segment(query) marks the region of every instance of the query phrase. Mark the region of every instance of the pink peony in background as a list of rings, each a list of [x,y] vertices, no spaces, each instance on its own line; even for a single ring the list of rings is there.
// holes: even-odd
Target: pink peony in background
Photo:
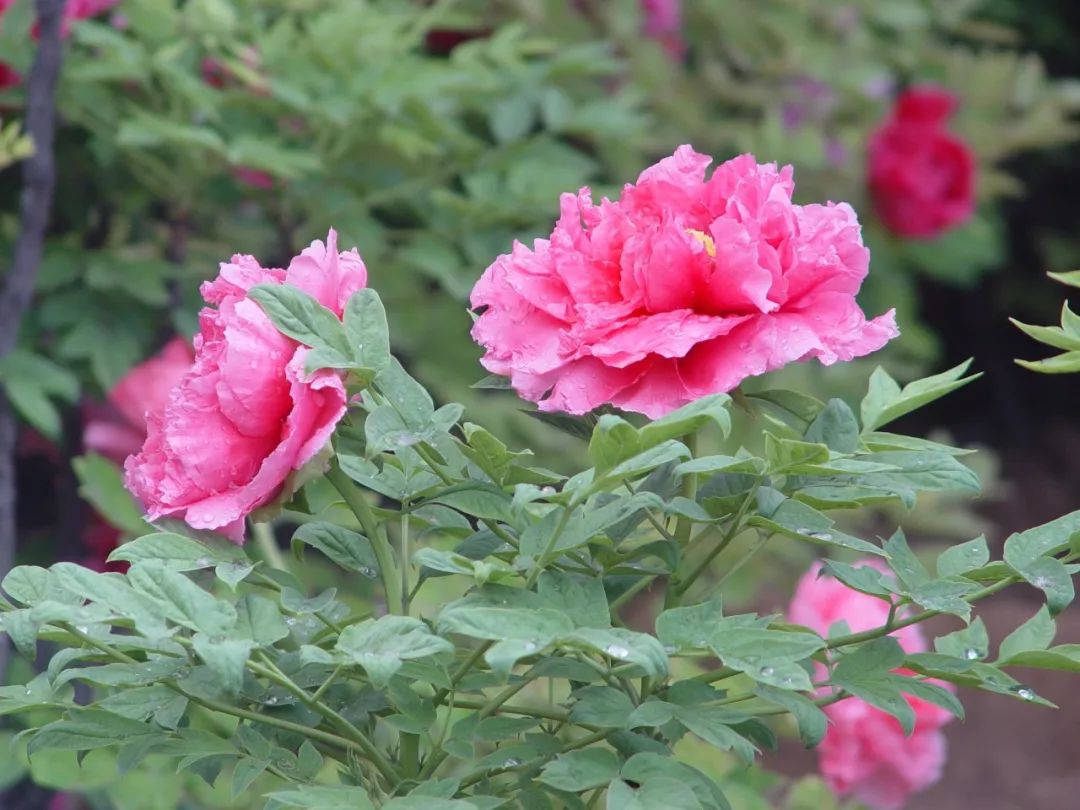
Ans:
[[[959,137],[948,131],[947,124],[957,105],[956,99],[945,90],[931,86],[918,86],[901,93],[888,119],[872,134],[868,147],[868,180],[877,213],[887,228],[898,235],[911,238],[933,238],[969,220],[975,209],[976,162],[970,147]]]
[[[335,232],[330,230],[326,244],[317,240],[291,261],[287,270],[261,267],[253,257],[238,255],[220,266],[220,276],[202,286],[203,297],[210,306],[200,313],[200,333],[195,339],[195,365],[171,393],[162,414],[149,416],[147,444],[125,464],[127,486],[145,505],[150,520],[169,515],[179,516],[194,528],[218,530],[238,542],[242,541],[244,517],[274,499],[291,473],[310,461],[327,444],[347,405],[344,385],[338,374],[326,369],[307,374],[303,366],[307,349],[279,332],[247,291],[258,284],[289,284],[307,293],[340,316],[350,295],[367,284],[367,272],[357,250],[338,253]]]
[[[121,0],[67,0],[64,7],[61,34],[65,37],[69,35],[72,22],[93,17],[109,9],[118,4]],[[22,75],[9,65],[0,60],[0,91],[20,84],[22,80]],[[0,0],[0,25],[4,24],[2,18],[5,12],[14,4],[15,0]],[[39,34],[37,21],[31,27],[31,35],[36,39]]]
[[[640,0],[642,12],[645,18],[643,32],[646,36],[659,42],[673,59],[680,59],[684,56],[686,48],[682,35],[682,0]]]
[[[104,456],[121,465],[129,455],[137,452],[145,440],[148,414],[160,414],[164,410],[171,389],[176,386],[191,367],[193,359],[191,348],[186,340],[178,337],[173,339],[156,355],[134,367],[118,381],[108,395],[108,406],[93,405],[87,407],[83,435],[84,448]]]
[[[875,810],[894,810],[903,806],[911,795],[926,788],[940,779],[946,757],[946,746],[941,727],[953,718],[947,710],[923,700],[906,695],[916,717],[913,734],[907,737],[895,718],[857,698],[847,698],[824,708],[831,725],[818,748],[819,766],[827,783],[839,795],[852,795]],[[854,591],[832,577],[821,575],[821,564],[814,564],[800,579],[788,612],[789,621],[809,627],[824,636],[836,622],[845,621],[852,632],[860,632],[882,626],[888,619],[889,605],[883,600]],[[919,625],[909,625],[891,634],[907,652],[923,652],[928,648]],[[884,570],[884,566],[867,560],[862,564]],[[949,684],[933,681],[942,687],[953,688]]]
[[[814,357],[826,365],[874,352],[898,334],[891,311],[869,322],[854,299],[869,268],[855,212],[847,204],[794,205],[792,169],[757,163],[751,154],[733,158],[705,177],[711,159],[683,145],[675,153],[642,173],[636,185],[626,185],[619,200],[593,203],[588,189],[561,197],[561,215],[550,238],[536,240],[532,249],[518,243],[489,267],[472,292],[471,303],[480,313],[471,334],[486,350],[482,363],[489,371],[509,377],[518,393],[544,410],[582,414],[607,403],[656,418],[703,395],[734,389],[743,379]]]

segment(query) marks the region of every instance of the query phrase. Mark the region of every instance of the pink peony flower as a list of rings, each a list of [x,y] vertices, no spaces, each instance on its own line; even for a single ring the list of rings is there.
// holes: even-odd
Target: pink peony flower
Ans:
[[[171,389],[178,384],[192,365],[192,350],[184,338],[174,338],[155,356],[132,368],[109,392],[107,407],[89,406],[83,436],[83,447],[122,464],[128,456],[138,451],[145,440],[147,419],[150,414],[159,414],[164,410]]]
[[[908,89],[902,93],[888,119],[871,137],[868,146],[868,182],[877,212],[888,229],[901,236],[915,238],[933,238],[967,221],[975,210],[976,161],[970,147],[961,139],[947,130],[947,122],[956,107],[955,97],[940,88],[925,86]]]
[[[195,365],[171,393],[163,413],[149,416],[147,441],[140,453],[126,461],[126,485],[144,504],[151,520],[167,515],[178,515],[194,528],[218,530],[241,543],[244,517],[277,497],[290,474],[310,461],[328,442],[347,405],[343,380],[333,371],[304,372],[305,347],[278,332],[257,303],[246,295],[257,284],[289,284],[307,293],[340,316],[350,295],[367,284],[367,272],[357,250],[338,253],[335,232],[331,229],[325,245],[318,240],[292,260],[287,270],[262,268],[253,257],[238,255],[220,266],[220,276],[202,286],[202,295],[209,305],[200,315],[200,333],[195,339]]]
[[[682,0],[640,0],[644,19],[644,35],[662,44],[665,50],[675,59],[681,59],[685,52],[685,43],[682,36]]]
[[[911,794],[922,790],[940,780],[945,760],[946,746],[941,727],[952,719],[952,715],[940,706],[906,695],[916,717],[913,734],[906,736],[896,718],[856,698],[847,698],[824,708],[831,726],[818,748],[819,766],[826,781],[838,795],[853,795],[860,801],[877,810],[892,810],[903,806]],[[815,564],[801,577],[788,612],[789,621],[806,626],[825,636],[836,622],[845,621],[852,632],[860,632],[882,626],[888,618],[889,606],[882,600],[854,591],[832,577],[820,576],[821,564]],[[927,651],[927,644],[919,625],[910,625],[892,634],[907,652]],[[862,563],[885,571],[885,567],[873,560]],[[935,681],[940,686],[952,689],[951,684]]]
[[[854,299],[869,266],[855,213],[847,204],[794,205],[792,169],[757,163],[751,154],[729,160],[704,179],[710,159],[683,145],[673,155],[642,173],[636,185],[627,185],[618,201],[592,202],[588,188],[561,197],[561,215],[550,238],[537,240],[532,250],[519,243],[489,267],[472,292],[471,306],[482,311],[471,334],[487,350],[481,362],[491,372],[509,377],[517,392],[546,411],[586,412],[606,403],[655,418],[704,395],[734,389],[743,379],[814,357],[826,365],[876,351],[897,334],[893,310],[869,322]]]

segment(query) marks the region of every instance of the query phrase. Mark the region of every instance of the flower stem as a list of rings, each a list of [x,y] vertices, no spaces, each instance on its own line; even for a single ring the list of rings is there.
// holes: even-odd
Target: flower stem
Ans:
[[[334,458],[327,474],[327,480],[338,490],[349,509],[353,512],[371,543],[379,568],[379,572],[384,588],[388,612],[396,614],[404,613],[404,596],[401,589],[401,578],[397,570],[392,549],[383,528],[379,523],[370,505],[365,497],[343,471]]]
[[[269,523],[252,522],[252,531],[256,545],[265,562],[272,568],[282,571],[288,571],[289,569]]]

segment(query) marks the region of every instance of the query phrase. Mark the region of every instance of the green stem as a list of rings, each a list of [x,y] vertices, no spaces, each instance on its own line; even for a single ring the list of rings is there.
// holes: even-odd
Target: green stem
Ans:
[[[674,591],[674,600],[676,604],[720,553],[725,550],[744,528],[744,521],[746,514],[754,500],[762,480],[760,476],[748,492],[734,516],[728,530],[717,544],[694,568],[690,573],[683,577],[676,577],[670,588]]]
[[[683,547],[689,542],[692,530],[693,521],[685,516],[679,516],[676,521],[675,538]],[[681,495],[691,501],[696,500],[697,488],[697,476],[695,472],[683,475],[681,483]],[[690,451],[691,460],[697,455],[697,435],[693,433],[684,437],[684,442]]]
[[[269,523],[256,523],[252,522],[252,531],[256,546],[264,560],[271,568],[287,572],[289,569]]]
[[[494,643],[493,641],[486,641],[474,649],[466,659],[451,676],[451,685],[449,689],[441,689],[437,691],[433,699],[436,705],[443,703],[447,696],[453,692],[460,682],[472,669]]]
[[[543,551],[534,562],[534,566],[526,579],[525,589],[530,590],[535,584],[540,574],[543,570],[543,564],[546,559],[554,550],[576,506],[576,502],[570,502],[565,508],[554,530]]]
[[[478,770],[474,771],[463,779],[458,790],[465,789],[487,778],[510,771],[530,769],[559,755],[583,748],[605,739],[612,730],[608,729],[602,729],[593,733],[570,742],[563,746],[559,751],[549,755],[542,756],[521,764],[512,766]]]
[[[364,755],[388,781],[389,785],[396,785],[401,777],[381,752],[361,730],[337,712],[321,701],[314,700],[304,689],[299,686],[267,659],[262,666],[250,660],[247,665],[253,672],[280,686],[295,696],[310,709],[316,712],[337,726],[363,751]]]
[[[658,575],[648,575],[642,577],[625,591],[613,600],[610,604],[610,610],[613,614],[626,603],[643,590],[653,583]]]
[[[326,478],[341,495],[349,509],[353,512],[371,543],[379,568],[379,572],[384,588],[388,612],[395,614],[403,614],[403,595],[401,591],[401,579],[397,571],[392,548],[368,501],[341,469],[335,457],[332,461]]]
[[[400,735],[400,758],[401,770],[406,778],[415,777],[419,772],[419,748],[420,738],[418,734],[414,733],[402,732]]]
[[[196,704],[213,711],[258,723],[272,726],[316,740],[345,751],[360,748],[355,743],[343,737],[308,726],[281,719],[271,715],[258,713],[189,693],[172,680],[164,681],[166,686]],[[57,624],[71,635],[102,652],[114,661],[129,664],[139,664],[138,660],[105,643],[93,638],[74,627],[65,623]]]
[[[524,678],[517,683],[509,685],[484,704],[475,716],[478,723],[495,713],[502,705],[533,681],[529,678]],[[419,775],[421,781],[430,778],[441,764],[449,755],[445,750],[441,749],[432,753]]]
[[[312,695],[312,701],[319,701],[322,696],[343,670],[345,664],[339,664],[331,673]]]
[[[402,614],[408,616],[412,594],[410,587],[411,563],[410,565],[409,534],[410,527],[409,514],[406,510],[401,516],[400,543],[401,575]]]

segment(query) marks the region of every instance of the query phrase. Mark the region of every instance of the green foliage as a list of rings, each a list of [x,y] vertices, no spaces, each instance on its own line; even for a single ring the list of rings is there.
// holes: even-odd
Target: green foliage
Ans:
[[[763,456],[728,445],[731,400],[712,396],[642,427],[610,414],[597,419],[587,446],[592,466],[566,479],[537,466],[449,405],[436,409],[428,392],[385,352],[386,328],[377,296],[365,290],[348,307],[364,320],[335,332],[318,308],[285,291],[262,302],[281,329],[320,349],[352,332],[339,347],[350,379],[363,381],[346,426],[337,432],[329,481],[341,496],[326,500],[324,480],[312,476],[291,503],[293,571],[274,569],[221,538],[170,531],[143,534],[112,554],[130,565],[125,573],[97,573],[71,563],[17,567],[3,580],[2,627],[23,654],[33,658],[42,639],[55,645],[46,672],[0,692],[0,712],[21,721],[30,766],[62,753],[106,755],[135,775],[166,762],[233,796],[265,795],[268,807],[491,808],[513,799],[525,806],[576,806],[603,795],[609,807],[731,807],[721,770],[702,773],[671,755],[688,734],[729,761],[754,762],[784,728],[773,719],[790,715],[805,746],[818,745],[826,731],[825,705],[858,698],[896,717],[908,732],[915,721],[909,695],[963,715],[962,704],[937,679],[1045,703],[1003,670],[1015,666],[1080,671],[1078,645],[1053,645],[1054,615],[1068,603],[1080,524],[1075,513],[1011,537],[995,563],[982,537],[947,549],[930,568],[897,532],[883,544],[839,531],[831,512],[885,499],[910,504],[923,492],[973,490],[971,475],[952,448],[875,429],[958,386],[965,367],[900,388],[880,371],[871,379],[861,430],[849,406],[776,391],[745,400],[756,415],[774,414],[778,402],[801,426],[763,418]],[[889,573],[832,560],[828,568],[843,583],[891,604],[888,624],[854,634],[839,626],[827,638],[771,615],[725,612],[714,588],[765,541],[875,554]],[[1046,606],[1002,641],[992,664],[985,629],[971,613],[978,600],[1022,578],[1046,592]],[[889,632],[939,614],[955,614],[967,627],[936,640],[934,653],[906,654]],[[650,633],[624,627],[621,606],[642,587],[665,581],[667,594]],[[339,588],[320,585],[305,549],[340,572]],[[698,434],[711,437],[729,454],[694,457]],[[90,703],[76,703],[73,681],[92,689]],[[372,597],[355,585],[373,578],[382,586]],[[744,534],[758,538],[748,548],[731,543]]]
[[[1069,373],[1080,371],[1080,317],[1069,308],[1067,300],[1062,306],[1060,327],[1051,327],[1030,325],[1011,318],[1012,323],[1032,338],[1050,347],[1063,350],[1062,354],[1039,361],[1016,360],[1017,364],[1032,371],[1047,373]],[[1080,272],[1049,274],[1053,279],[1072,286],[1080,286]]]

